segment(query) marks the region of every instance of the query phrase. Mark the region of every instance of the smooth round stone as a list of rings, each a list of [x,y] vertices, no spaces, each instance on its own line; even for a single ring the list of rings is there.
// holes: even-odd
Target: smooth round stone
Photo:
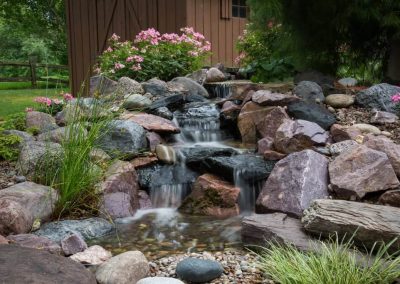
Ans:
[[[135,284],[183,284],[185,283],[177,279],[165,277],[150,277],[142,279]]]
[[[197,283],[209,282],[221,276],[224,271],[222,265],[218,262],[209,260],[205,260],[193,258],[186,258],[177,264],[176,271],[178,277],[186,281]]]
[[[380,135],[381,133],[380,129],[374,126],[369,124],[365,124],[361,123],[362,124],[354,124],[353,126],[359,130],[364,134],[369,134]]]
[[[354,104],[355,100],[353,96],[342,94],[333,94],[326,97],[325,102],[328,105],[335,108],[345,108],[350,106]]]

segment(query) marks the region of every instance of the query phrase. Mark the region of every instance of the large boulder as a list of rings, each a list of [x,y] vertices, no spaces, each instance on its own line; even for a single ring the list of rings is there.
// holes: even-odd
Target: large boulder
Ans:
[[[96,284],[96,280],[93,274],[82,265],[72,261],[67,258],[51,254],[45,251],[12,245],[0,245],[0,276],[0,283],[26,283],[39,284],[48,283],[71,284]]]
[[[157,78],[153,78],[141,84],[145,92],[145,93],[149,93],[153,95],[154,96],[164,96],[168,94],[168,86],[166,82],[158,79]]]
[[[34,232],[35,235],[42,236],[46,237],[54,241],[59,244],[66,237],[72,234],[78,234],[82,236],[85,240],[89,240],[93,239],[98,238],[112,232],[114,227],[111,223],[104,219],[98,218],[88,218],[90,219],[78,220],[67,220],[51,222],[46,224],[42,225],[40,229]]]
[[[328,237],[337,234],[339,239],[348,238],[352,238],[363,247],[372,248],[378,241],[378,245],[382,242],[387,243],[394,241],[389,250],[397,252],[400,248],[400,241],[398,238],[400,235],[400,209],[394,207],[339,200],[332,200],[326,199],[324,200],[315,200],[304,213],[302,220],[305,230],[318,236]]]
[[[94,76],[90,78],[90,96],[92,97],[100,95],[105,96],[111,95],[115,93],[117,86],[118,83],[102,75],[97,75],[99,76]]]
[[[308,207],[313,200],[328,197],[328,159],[324,156],[311,150],[305,150],[290,155],[276,163],[274,168],[266,182],[257,200],[256,206],[256,211],[260,213],[273,212],[282,212],[294,216],[300,217],[304,209]]]
[[[288,107],[288,111],[289,115],[290,115],[296,119],[300,119],[310,121],[316,123],[326,130],[330,128],[336,121],[335,116],[325,108],[317,104],[313,103],[309,103],[302,101],[298,101],[300,102],[295,102],[291,103]]]
[[[121,117],[124,120],[132,121],[138,124],[148,131],[153,131],[159,133],[179,133],[180,131],[179,127],[178,127],[171,121],[161,117],[150,114],[144,113],[140,113],[138,114],[126,114]]]
[[[366,146],[360,145],[342,153],[329,165],[329,172],[332,188],[332,189],[339,197],[346,198],[363,198],[367,193],[383,191],[383,190],[394,189],[400,185],[392,166],[389,161],[388,157],[385,153],[368,148]]]
[[[249,102],[244,105],[238,117],[238,126],[242,139],[242,143],[251,143],[253,144],[257,142],[257,126],[263,122],[266,115],[271,112],[275,108],[271,107],[263,107],[253,102]]]
[[[268,138],[274,140],[275,138],[276,132],[282,124],[286,119],[290,119],[286,112],[284,108],[280,107],[276,107],[271,110],[257,126],[257,130],[260,134],[260,136],[264,138]]]
[[[145,131],[142,126],[132,121],[122,120],[113,120],[105,127],[104,131],[97,141],[98,147],[99,148],[107,152],[110,156],[115,157],[122,155],[133,155],[137,154],[141,150],[147,148],[147,143],[145,133]]]
[[[26,127],[28,128],[32,128],[37,129],[39,133],[43,133],[52,130],[56,129],[58,127],[54,118],[50,115],[46,113],[36,111],[26,112]]]
[[[324,102],[325,101],[325,97],[322,89],[317,83],[309,81],[303,81],[298,83],[296,87],[294,88],[293,92],[295,95],[303,100],[308,103]]]
[[[298,120],[294,121],[292,120],[286,119],[280,126],[277,130],[275,135],[274,146],[279,152],[289,154],[295,152],[301,151],[312,147],[313,146],[324,145],[328,142],[329,134],[317,124],[315,123],[303,120]]]
[[[221,179],[211,174],[205,174],[200,176],[193,185],[191,194],[185,199],[179,209],[182,212],[197,215],[201,215],[214,216],[218,218],[225,218],[238,215],[239,213],[239,206],[237,202],[240,194],[240,188],[236,187],[232,184]]]
[[[16,235],[11,235],[6,238],[11,242],[9,243],[15,244],[19,246],[36,249],[43,250],[47,251],[51,253],[60,255],[62,254],[62,250],[60,246],[56,243],[50,239],[32,234],[20,234]]]
[[[5,130],[1,132],[3,133],[2,134],[8,135],[12,135],[17,136],[22,140],[20,141],[25,143],[27,142],[31,142],[35,140],[35,138],[30,134],[26,132],[17,130]],[[22,146],[22,143],[20,143],[20,146]]]
[[[81,125],[72,125],[70,126],[57,128],[57,129],[46,132],[39,135],[38,134],[37,140],[40,141],[47,142],[51,142],[61,144],[65,141],[68,141],[71,137],[71,135],[78,135],[83,138],[87,136],[87,130]]]
[[[365,90],[361,91],[356,94],[356,102],[359,106],[364,107],[370,109],[374,109],[387,112],[396,113],[396,104],[391,100],[392,96],[400,92],[400,87],[384,83],[382,84],[375,85]]]
[[[2,190],[0,192],[0,234],[7,235],[11,233],[19,234],[29,232],[35,220],[39,219],[45,221],[49,219],[58,200],[58,195],[55,190],[47,186],[40,185],[30,182],[23,182]]]
[[[205,88],[201,85],[195,81],[189,78],[185,77],[176,77],[178,78],[174,78],[171,82],[180,84],[184,86],[188,91],[188,94],[194,96],[201,96],[207,98],[209,98],[209,94]]]
[[[176,273],[180,279],[190,282],[199,283],[209,282],[221,276],[224,270],[221,264],[215,261],[192,258],[186,258],[178,263],[176,269]]]
[[[260,90],[255,92],[252,96],[252,101],[262,106],[285,106],[292,102],[300,100],[299,99],[299,98],[295,96],[288,94],[274,93],[268,90]]]
[[[101,189],[104,194],[102,201],[102,211],[108,216],[115,218],[119,218],[133,216],[139,206],[138,192],[139,188],[137,175],[133,164],[117,160],[110,166],[105,175],[106,176],[105,180],[101,185]]]
[[[304,232],[300,220],[288,216],[288,215],[281,213],[275,213],[271,214],[255,214],[245,217],[242,222],[242,240],[245,245],[250,247],[257,246],[265,246],[267,241],[281,244],[282,245],[292,245],[303,251],[314,251],[316,248],[316,242]]]
[[[113,257],[101,265],[99,267],[96,272],[96,279],[99,284],[128,284],[137,283],[140,279],[144,278],[148,275],[149,271],[149,264],[145,256],[139,251],[129,251]]]
[[[138,82],[128,77],[121,77],[118,81],[116,92],[119,96],[123,97],[129,95],[137,94],[141,95],[144,94],[144,90],[141,84]]]

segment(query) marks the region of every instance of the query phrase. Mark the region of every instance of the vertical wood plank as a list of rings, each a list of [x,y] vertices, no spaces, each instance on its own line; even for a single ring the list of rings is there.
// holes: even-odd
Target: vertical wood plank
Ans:
[[[204,0],[196,0],[196,18],[195,29],[197,32],[204,33],[204,20],[203,16],[204,12]]]
[[[219,54],[219,26],[221,21],[220,17],[219,8],[220,7],[219,2],[219,1],[210,0],[211,12],[211,20],[212,24],[211,33],[212,55],[211,60],[211,64],[215,64],[218,62]]]
[[[195,27],[196,17],[196,11],[195,0],[187,0],[187,5],[186,9],[187,17],[186,26],[191,27]]]

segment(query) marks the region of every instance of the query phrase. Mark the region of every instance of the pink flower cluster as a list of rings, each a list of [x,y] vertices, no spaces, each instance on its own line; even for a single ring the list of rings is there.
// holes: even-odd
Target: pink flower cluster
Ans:
[[[400,93],[397,93],[391,97],[392,102],[397,103],[399,103],[400,101]]]
[[[242,61],[246,56],[247,55],[243,52],[242,51],[239,55],[239,56],[236,57],[234,61],[235,61],[235,64],[240,64]]]
[[[65,101],[70,101],[74,99],[73,95],[69,93],[65,93],[64,92],[63,97]]]
[[[160,33],[156,30],[154,28],[150,28],[150,29],[142,31],[137,35],[135,39],[135,43],[145,42],[148,41],[153,45],[158,45],[159,40],[160,36]]]
[[[36,97],[34,100],[35,102],[40,104],[44,104],[48,106],[51,106],[52,104],[52,100],[50,98],[44,97]]]

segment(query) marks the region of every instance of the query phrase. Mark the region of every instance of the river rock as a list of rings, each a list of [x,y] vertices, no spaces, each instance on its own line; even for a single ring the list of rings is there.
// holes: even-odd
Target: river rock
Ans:
[[[387,112],[396,113],[396,104],[391,99],[393,95],[400,92],[400,87],[392,85],[385,83],[375,85],[365,90],[361,91],[356,94],[356,102],[359,106],[370,109],[374,109]]]
[[[278,93],[274,93],[268,90],[260,90],[255,92],[252,96],[252,101],[262,106],[285,106],[292,102],[300,100],[299,99],[299,98],[295,96],[291,95]]]
[[[138,124],[144,128],[149,131],[152,131],[160,133],[179,133],[180,131],[179,127],[178,127],[172,122],[171,121],[158,116],[153,115],[144,113],[140,113],[138,114],[127,114],[122,116],[122,119],[134,122]]]
[[[88,247],[86,243],[80,234],[72,234],[68,236],[67,236],[61,240],[61,247],[63,251],[65,256],[69,256],[77,253],[85,251]]]
[[[124,99],[123,106],[125,109],[132,110],[141,110],[145,109],[151,105],[152,103],[152,101],[148,98],[142,95],[138,94],[133,94],[126,96]]]
[[[47,238],[30,234],[20,234],[16,235],[11,235],[6,238],[11,242],[9,243],[15,244],[19,246],[36,249],[43,250],[47,251],[54,254],[60,255],[62,254],[62,250],[60,246],[58,244],[51,240]]]
[[[218,69],[218,68],[213,67],[209,69],[206,74],[206,83],[208,83],[221,82],[226,80],[226,78],[223,72]]]
[[[268,138],[275,139],[276,132],[286,119],[290,119],[286,112],[284,108],[280,107],[276,107],[271,110],[257,126],[257,130],[263,138]]]
[[[303,100],[308,103],[324,102],[325,100],[325,96],[324,96],[322,88],[317,83],[309,81],[303,81],[298,83],[296,87],[294,88],[293,92],[295,95]]]
[[[26,112],[26,125],[27,129],[31,128],[35,128],[40,132],[38,133],[43,133],[58,128],[58,127],[54,118],[50,115],[46,113],[36,111]]]
[[[256,211],[260,213],[273,212],[281,212],[298,217],[302,215],[303,210],[307,208],[313,200],[328,197],[328,159],[324,156],[311,150],[304,150],[290,155],[276,163],[274,168],[266,182],[256,202]]]
[[[209,98],[209,94],[205,88],[201,85],[195,81],[189,78],[185,77],[176,77],[178,78],[174,78],[171,82],[180,84],[184,86],[184,88],[188,90],[188,95],[194,97],[200,96],[204,98]]]
[[[60,256],[49,253],[45,251],[11,245],[2,245],[0,248],[0,272],[0,283],[29,283],[36,284],[49,283],[72,284],[96,284],[96,280],[93,274],[82,265]]]
[[[165,277],[147,277],[149,278],[144,278],[138,281],[136,284],[183,284],[185,283],[177,279]]]
[[[333,191],[340,197],[345,198],[362,198],[368,193],[381,191],[395,188],[400,185],[392,166],[389,161],[388,157],[385,153],[367,148],[366,146],[360,145],[342,153],[329,165],[329,173]]]
[[[336,121],[335,116],[325,108],[317,104],[313,103],[309,103],[303,101],[295,102],[288,105],[288,111],[289,115],[290,115],[296,119],[300,119],[305,120],[316,123],[326,130],[330,128]]]
[[[394,207],[368,204],[366,203],[353,202],[341,200],[332,200],[326,199],[324,200],[315,200],[304,213],[302,220],[305,230],[318,236],[323,236],[327,237],[335,233],[341,241],[344,237],[351,238],[363,247],[372,248],[376,242],[383,242],[388,243],[397,238],[390,249],[397,252],[400,247],[400,241],[398,238],[400,234],[400,209]]]
[[[257,146],[258,155],[259,154],[263,154],[265,151],[273,149],[274,145],[274,139],[269,137],[267,137],[258,141]]]
[[[355,100],[353,96],[348,95],[344,94],[332,94],[328,96],[327,96],[325,100],[325,102],[326,104],[335,108],[346,108],[354,104]]]
[[[364,138],[364,145],[372,149],[383,152],[387,155],[394,170],[397,176],[400,176],[400,146],[384,136],[380,136],[368,135]]]
[[[361,131],[357,128],[353,126],[344,126],[337,124],[333,124],[330,130],[330,131],[332,138],[335,142],[339,142],[347,140],[362,140],[363,136]]]
[[[215,261],[192,258],[186,258],[178,263],[176,268],[176,272],[179,278],[186,281],[197,283],[202,283],[211,281],[221,276],[224,270],[221,264]]]
[[[339,84],[345,87],[353,87],[357,85],[358,81],[356,79],[349,77],[345,78],[343,78],[339,80],[338,81]]]
[[[392,206],[396,207],[400,207],[400,189],[395,189],[397,190],[389,190],[382,194],[379,199],[378,202],[379,204]]]
[[[257,126],[264,121],[265,116],[269,114],[274,107],[263,107],[253,102],[249,102],[244,105],[238,117],[238,127],[241,134],[243,144],[244,143],[253,143],[253,144],[257,142]]]
[[[314,251],[316,248],[316,242],[304,232],[300,220],[288,216],[288,215],[281,213],[274,213],[272,214],[255,214],[245,217],[242,222],[242,240],[245,245],[250,246],[265,246],[267,241],[278,243],[282,245],[292,245],[303,251]]]
[[[66,237],[72,234],[80,234],[85,240],[89,240],[93,239],[98,238],[112,232],[114,227],[111,223],[104,219],[98,218],[88,218],[90,219],[78,220],[68,220],[58,221],[47,223],[41,226],[39,230],[34,232],[35,235],[43,236],[48,238],[54,241],[59,244]]]
[[[23,182],[4,189],[0,191],[0,234],[7,235],[11,233],[19,234],[29,232],[35,220],[39,219],[44,221],[49,219],[58,200],[58,195],[56,191],[50,187],[37,184],[30,182]]]
[[[380,129],[372,125],[368,124],[361,123],[359,124],[354,124],[353,127],[356,128],[361,131],[362,134],[369,134],[380,135],[381,133]]]
[[[121,77],[118,81],[117,89],[117,93],[121,96],[123,97],[129,95],[137,94],[140,95],[145,93],[143,88],[141,84],[138,82],[128,77]]]
[[[357,147],[359,145],[356,141],[352,140],[343,140],[345,141],[338,142],[333,144],[329,146],[329,151],[332,156],[337,156],[344,152],[349,150],[353,148],[353,147]]]
[[[112,120],[107,126],[104,130],[104,132],[97,141],[98,147],[103,150],[112,157],[116,158],[114,157],[121,155],[135,155],[141,150],[147,147],[147,143],[145,135],[145,131],[142,126],[132,121],[124,120]]]
[[[139,188],[138,179],[134,165],[128,162],[119,161],[117,160],[110,166],[105,175],[105,180],[101,185],[101,189],[104,194],[102,202],[102,211],[108,216],[114,218],[119,218],[133,216],[139,206],[138,199],[138,192]]]
[[[97,245],[95,245],[88,248],[82,252],[77,253],[69,257],[71,259],[79,263],[81,263],[87,265],[99,265],[112,258],[112,253]]]
[[[371,123],[376,124],[391,124],[396,123],[399,121],[399,117],[396,114],[388,112],[382,111],[376,111],[373,115],[371,119]]]
[[[310,148],[313,146],[324,145],[328,142],[329,134],[317,124],[315,123],[303,120],[297,120],[295,121],[286,119],[278,129],[275,136],[274,145],[277,150],[282,153],[288,154]]]
[[[309,71],[301,72],[294,77],[294,84],[298,84],[302,81],[309,81],[317,83],[320,86],[325,90],[328,90],[333,88],[335,79],[331,76],[325,75],[318,71],[313,70]]]
[[[129,251],[115,256],[108,260],[99,267],[96,272],[96,278],[99,284],[128,284],[137,283],[140,279],[144,278],[148,275],[149,271],[149,265],[147,260],[145,256],[139,251]]]
[[[234,181],[235,177],[239,174],[248,182],[252,182],[265,180],[270,174],[273,168],[274,168],[275,162],[269,161],[264,161],[262,157],[248,154],[243,154],[230,157],[216,157],[208,158],[203,161],[205,168],[209,171],[230,181]]]
[[[238,215],[239,213],[239,207],[237,203],[240,192],[240,188],[236,187],[228,182],[222,180],[216,176],[211,174],[205,174],[200,176],[193,185],[191,194],[185,199],[179,209],[182,212],[190,214],[212,216],[219,218],[226,218]]]

